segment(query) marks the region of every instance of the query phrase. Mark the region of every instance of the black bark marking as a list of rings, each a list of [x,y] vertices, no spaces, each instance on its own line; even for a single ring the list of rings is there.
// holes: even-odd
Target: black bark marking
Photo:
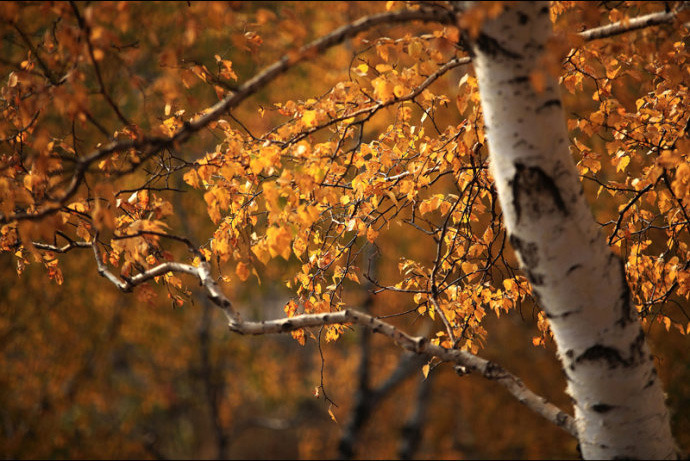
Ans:
[[[515,250],[519,253],[524,264],[529,268],[533,268],[537,266],[539,262],[538,246],[532,242],[526,242],[515,235],[511,235],[509,238],[511,244]]]
[[[503,367],[493,362],[489,361],[485,366],[484,375],[487,379],[494,380],[501,379],[499,378],[505,377],[506,373]]]
[[[420,337],[416,340],[415,345],[415,352],[419,353],[423,350],[426,345],[427,341],[427,339],[423,337]]]
[[[587,361],[591,362],[606,361],[610,369],[620,366],[626,367],[630,365],[630,361],[624,359],[617,349],[598,344],[589,348],[574,361],[577,363],[581,363]]]
[[[567,312],[560,314],[550,314],[546,312],[545,313],[546,317],[551,320],[554,319],[564,319],[578,311],[567,311]]]
[[[520,11],[517,11],[518,18],[519,24],[523,25],[527,23],[529,20],[529,16]]]
[[[293,324],[290,320],[286,321],[281,325],[281,330],[284,331],[289,331]]]
[[[480,33],[475,42],[478,49],[483,53],[492,56],[503,55],[515,59],[521,59],[523,56],[505,48],[499,41],[485,33]]]
[[[544,275],[540,273],[528,270],[526,272],[531,284],[535,286],[540,286],[544,285]]]
[[[650,357],[646,357],[644,353],[645,337],[644,332],[640,326],[639,331],[637,336],[633,342],[630,347],[630,353],[631,361],[635,363],[641,363],[646,359],[644,358],[650,359]]]
[[[631,302],[631,295],[626,275],[625,266],[623,260],[614,255],[611,256],[620,260],[618,262],[620,270],[622,285],[621,290],[621,294],[619,302],[621,306],[621,313],[620,318],[617,322],[622,328],[635,320],[636,312],[634,312]]]
[[[507,81],[506,83],[510,84],[514,84],[525,83],[529,82],[529,77],[527,76],[518,76]]]
[[[561,107],[562,105],[561,101],[557,99],[552,99],[547,101],[535,110],[538,112],[551,106]]]
[[[616,408],[614,406],[602,403],[598,403],[593,405],[592,408],[595,412],[600,413],[605,413],[610,411],[614,408]]]
[[[570,275],[573,271],[583,266],[580,265],[582,264],[576,264],[572,266],[567,270],[567,274],[565,275]]]
[[[654,385],[656,381],[658,374],[656,368],[653,368],[652,371],[652,377],[649,379],[644,388],[648,388]]]
[[[550,213],[556,210],[565,216],[568,216],[568,210],[557,186],[552,178],[548,175],[538,166],[527,166],[516,161],[515,165],[516,171],[514,177],[509,183],[512,189],[513,197],[513,203],[516,213],[516,221],[519,223],[524,211],[530,219],[536,220],[542,217],[542,215]]]
[[[520,139],[512,145],[512,148],[515,149],[519,147],[524,144],[526,147],[530,148],[530,147],[527,142],[523,139]],[[522,134],[518,132],[515,133],[516,136],[520,134]]]

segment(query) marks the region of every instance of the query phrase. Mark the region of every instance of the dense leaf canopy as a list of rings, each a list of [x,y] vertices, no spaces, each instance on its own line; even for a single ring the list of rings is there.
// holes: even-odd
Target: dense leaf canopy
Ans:
[[[480,378],[460,378],[439,360],[410,359],[388,338],[353,332],[352,319],[289,329],[293,337],[245,337],[228,332],[219,315],[262,321],[355,308],[433,346],[488,356],[525,379],[532,389],[568,410],[546,320],[507,239],[489,165],[477,83],[466,43],[484,19],[500,13],[501,4],[481,6],[457,19],[445,2],[227,3],[1,3],[0,56],[0,215],[0,354],[5,372],[0,377],[0,452],[9,457],[332,456],[357,437],[360,455],[392,457],[398,448],[400,424],[424,431],[417,456],[576,456],[574,439],[511,401],[511,396]],[[632,297],[652,341],[676,416],[673,427],[681,445],[688,447],[687,335],[690,331],[690,172],[688,14],[673,2],[556,2],[551,7],[556,33],[548,51],[553,62],[529,74],[537,91],[548,74],[560,76],[574,158],[603,237],[624,260]],[[351,420],[351,414],[374,414],[364,434]],[[365,401],[370,413],[356,413]]]

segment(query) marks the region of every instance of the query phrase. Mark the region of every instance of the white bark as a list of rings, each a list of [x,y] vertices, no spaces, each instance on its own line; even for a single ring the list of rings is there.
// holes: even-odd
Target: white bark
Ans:
[[[648,459],[678,458],[678,453],[672,436],[663,392],[635,310],[631,303],[622,261],[610,251],[597,227],[584,197],[576,168],[570,154],[564,114],[557,82],[548,74],[545,90],[537,93],[529,77],[534,72],[546,71],[539,64],[552,29],[548,2],[515,2],[507,5],[498,17],[483,24],[481,33],[472,43],[490,154],[490,161],[511,242],[549,320],[568,381],[568,391],[573,399],[580,447],[585,459],[637,458]]]

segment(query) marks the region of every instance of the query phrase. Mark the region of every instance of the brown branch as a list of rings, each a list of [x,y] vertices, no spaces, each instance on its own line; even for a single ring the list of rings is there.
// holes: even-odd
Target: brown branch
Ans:
[[[62,83],[63,79],[58,79],[58,78],[43,60],[35,47],[28,36],[24,32],[16,23],[12,23],[13,26],[38,62],[39,66],[43,69],[45,77],[49,80],[52,85],[56,86]]]
[[[416,400],[416,406],[413,412],[405,423],[402,428],[398,452],[400,460],[406,460],[413,459],[419,447],[422,437],[423,428],[426,421],[427,410],[431,399],[431,389],[435,374],[431,374],[425,378],[420,376],[418,386]]]
[[[418,96],[428,87],[440,77],[453,68],[471,63],[471,57],[463,57],[461,58],[453,58],[440,67],[432,74],[425,79],[422,83],[409,93],[403,96],[380,102],[376,104],[332,119],[320,125],[311,128],[302,132],[287,143],[287,144],[299,142],[302,139],[322,129],[342,121],[362,115],[366,115],[365,119],[354,123],[360,123],[367,120],[380,110],[389,106],[412,100]]]
[[[114,102],[109,94],[106,90],[99,64],[95,56],[93,45],[90,38],[91,28],[81,15],[75,2],[70,1],[70,3],[80,28],[84,34],[89,54],[99,85],[101,94],[116,114],[122,123],[126,126],[132,126],[131,122],[123,115],[119,107]]]
[[[613,231],[608,241],[608,244],[611,245],[622,223],[623,218],[625,214],[630,208],[634,204],[648,191],[655,186],[658,181],[654,183],[651,183],[644,188],[637,192],[637,194],[619,211],[619,215]]]
[[[111,238],[114,240],[123,240],[131,238],[147,236],[147,235],[174,240],[182,243],[186,245],[190,251],[196,256],[202,256],[201,252],[199,251],[197,246],[192,243],[188,238],[172,234],[167,234],[162,232],[150,231],[139,231],[130,234],[116,235]]]
[[[363,329],[361,333],[362,355],[358,372],[359,383],[355,398],[355,402],[351,418],[345,426],[338,445],[339,459],[352,459],[355,455],[355,447],[360,433],[372,414],[390,393],[416,372],[420,372],[425,357],[411,353],[404,354],[400,359],[397,366],[385,381],[377,387],[372,389],[369,382],[369,362],[368,358],[370,350],[370,330]]]

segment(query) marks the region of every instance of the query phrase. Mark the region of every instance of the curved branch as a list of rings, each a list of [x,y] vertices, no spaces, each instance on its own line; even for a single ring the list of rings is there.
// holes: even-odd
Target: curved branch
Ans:
[[[122,291],[129,292],[136,286],[168,272],[181,272],[196,276],[207,292],[209,299],[221,309],[227,318],[230,331],[245,335],[259,335],[291,332],[304,328],[340,324],[356,324],[368,328],[374,333],[380,333],[392,339],[403,349],[429,357],[436,357],[443,361],[454,363],[457,369],[467,373],[473,371],[502,385],[522,403],[554,424],[576,437],[577,433],[574,421],[572,417],[526,387],[522,380],[495,363],[462,350],[445,348],[431,344],[427,338],[411,336],[394,326],[368,314],[350,309],[329,313],[297,315],[293,317],[261,322],[247,322],[242,320],[239,313],[235,311],[230,300],[226,297],[211,274],[210,264],[202,256],[198,267],[175,262],[162,263],[133,277],[120,279],[109,270],[102,261],[96,233],[92,246],[100,275],[107,279]]]
[[[392,339],[403,349],[430,357],[437,357],[443,361],[455,363],[463,368],[465,372],[477,372],[486,378],[497,382],[503,386],[522,403],[554,424],[577,438],[577,431],[572,417],[526,387],[522,380],[495,363],[462,350],[445,348],[431,344],[425,337],[413,337],[395,327],[372,316],[355,310],[347,309],[338,312],[317,314],[305,314],[276,320],[260,322],[229,322],[229,330],[242,334],[259,335],[273,333],[285,333],[303,328],[339,324],[357,324],[368,328],[375,333],[380,333]]]

